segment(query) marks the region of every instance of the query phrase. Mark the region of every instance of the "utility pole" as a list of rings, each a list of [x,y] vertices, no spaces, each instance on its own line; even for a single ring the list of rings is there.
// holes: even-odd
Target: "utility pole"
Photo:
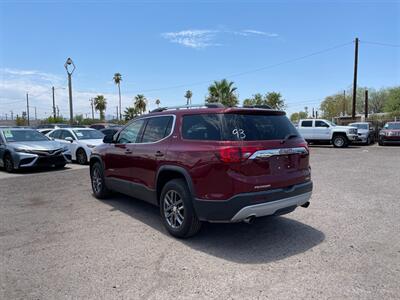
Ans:
[[[365,90],[365,119],[369,118],[368,117],[368,90]]]
[[[26,102],[27,108],[27,122],[28,126],[30,125],[30,121],[29,110],[29,97],[27,92],[26,94],[26,100],[27,104]]]
[[[352,110],[352,119],[355,119],[356,107],[356,102],[357,84],[357,79],[358,61],[358,48],[359,40],[357,37],[355,40],[355,51],[354,66],[354,70],[353,89]]]
[[[35,105],[34,109],[35,113],[35,122],[37,119],[37,110]]]
[[[55,99],[55,89],[53,85],[52,89],[52,93],[53,107],[53,111],[54,123],[56,118],[56,114]]]
[[[116,106],[116,118],[118,119],[119,116],[118,111],[118,106]],[[120,119],[120,118],[119,117],[119,119]]]
[[[344,89],[343,94],[343,116],[345,116],[347,112],[346,111],[346,92]]]
[[[312,110],[312,118],[315,118],[315,112],[313,107]]]
[[[318,119],[318,111],[316,109],[315,114],[315,118]]]
[[[59,108],[60,107],[56,106],[57,113],[57,117],[61,116],[60,115],[59,112]]]
[[[9,114],[5,113],[5,118],[6,122],[8,119],[8,115]]]
[[[11,116],[11,120],[13,121],[13,111],[11,110],[10,112]]]
[[[92,120],[94,120],[94,107],[93,98],[89,99],[91,106],[92,116]]]

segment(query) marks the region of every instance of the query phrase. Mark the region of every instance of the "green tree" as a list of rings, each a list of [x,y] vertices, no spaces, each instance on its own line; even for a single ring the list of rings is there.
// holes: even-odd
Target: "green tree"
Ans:
[[[369,95],[369,108],[370,112],[375,113],[381,113],[384,111],[384,107],[389,95],[388,89],[380,89],[382,90],[375,91]]]
[[[270,106],[271,108],[279,110],[283,110],[287,107],[286,106],[281,94],[276,92],[270,92],[265,95],[266,100],[266,104]]]
[[[119,118],[121,121],[122,116],[121,109],[121,95],[120,84],[122,80],[122,75],[119,73],[115,73],[113,77],[113,79],[114,83],[118,86],[119,98]]]
[[[78,124],[83,124],[84,118],[82,114],[78,114],[80,115],[75,115],[74,120],[75,118],[75,122]]]
[[[206,98],[206,102],[211,103],[219,102],[226,106],[236,106],[238,103],[238,99],[236,93],[237,88],[233,86],[235,82],[229,82],[225,79],[220,80],[222,81],[214,81],[214,83],[208,87],[209,96]]]
[[[144,95],[142,94],[138,94],[135,98],[134,106],[138,114],[141,114],[145,112],[147,104],[146,103],[146,99]]]
[[[138,115],[137,111],[135,107],[127,107],[124,112],[124,117],[126,121],[128,121],[134,118]]]
[[[388,94],[386,104],[385,102],[384,108],[385,112],[400,112],[400,87],[396,87],[388,90]]]
[[[19,126],[26,126],[27,124],[26,112],[23,112],[22,115],[22,117],[19,117],[17,114],[15,121],[16,121],[16,125]]]
[[[243,102],[243,105],[246,106],[264,105],[268,104],[266,102],[265,96],[264,98],[263,95],[259,93],[256,94],[254,94],[252,98],[245,99]]]
[[[298,112],[296,112],[291,114],[290,119],[292,122],[296,122],[300,120],[301,119],[305,119],[309,116],[308,115],[306,112],[302,111]]]
[[[290,119],[292,122],[297,122],[300,118],[299,119],[299,114],[300,113],[296,112],[291,114]]]
[[[104,111],[106,110],[107,102],[106,98],[102,95],[97,95],[94,99],[94,106],[96,111],[99,111],[100,115],[100,120],[102,120],[102,122],[105,118]]]
[[[193,95],[191,90],[187,90],[184,97],[187,99],[187,105],[191,104],[191,100],[192,96]]]

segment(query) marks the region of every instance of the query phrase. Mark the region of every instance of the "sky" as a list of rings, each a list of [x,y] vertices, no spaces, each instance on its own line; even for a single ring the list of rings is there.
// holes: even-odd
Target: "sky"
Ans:
[[[355,37],[360,38],[359,53],[358,86],[378,88],[400,85],[400,1],[394,1],[212,1],[129,1],[125,0],[105,1],[40,1],[0,0],[0,119],[26,110],[26,93],[29,93],[31,117],[35,106],[39,118],[51,115],[52,107],[51,87],[55,86],[56,103],[62,115],[69,117],[67,79],[64,63],[70,56],[77,68],[72,75],[74,114],[91,115],[89,99],[102,93],[108,101],[107,115],[115,115],[118,102],[118,91],[112,80],[114,72],[122,73],[121,87],[123,108],[133,104],[134,96],[140,93],[147,97],[150,109],[156,107],[155,100],[160,99],[162,107],[186,104],[185,91],[189,89],[193,91],[192,103],[203,103],[210,83],[225,78],[234,82],[241,101],[257,93],[280,92],[287,103],[287,113],[303,110],[304,106],[317,108],[324,97],[351,87],[353,78]]]

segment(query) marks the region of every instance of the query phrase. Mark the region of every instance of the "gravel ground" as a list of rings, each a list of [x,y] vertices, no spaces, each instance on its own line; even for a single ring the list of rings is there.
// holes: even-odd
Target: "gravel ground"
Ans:
[[[168,299],[201,298],[238,299],[247,298],[294,299],[358,299],[398,299],[400,292],[400,147],[353,147],[346,149],[335,149],[321,146],[311,148],[313,177],[315,187],[310,208],[300,208],[287,216],[259,219],[253,224],[206,224],[199,235],[189,240],[178,240],[169,236],[162,226],[157,209],[145,203],[122,196],[116,196],[107,201],[95,200],[91,194],[87,168],[72,168],[61,171],[31,172],[10,176],[0,170],[0,299]]]

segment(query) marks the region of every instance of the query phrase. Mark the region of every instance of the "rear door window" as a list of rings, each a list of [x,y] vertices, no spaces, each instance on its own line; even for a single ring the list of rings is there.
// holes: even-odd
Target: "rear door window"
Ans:
[[[242,140],[246,141],[263,140],[280,140],[291,134],[298,135],[297,131],[293,125],[285,115],[270,115],[248,114],[202,114],[200,115],[188,115],[183,117],[182,133],[183,139],[200,140],[222,140],[227,141]]]
[[[312,127],[312,120],[308,120],[306,121],[302,121],[302,122],[301,126],[304,127]]]
[[[315,127],[320,127],[329,128],[329,125],[327,123],[323,121],[318,120],[316,121],[315,122]]]
[[[141,142],[142,143],[147,143],[156,142],[162,139],[170,134],[172,126],[173,118],[172,116],[161,116],[163,117],[158,117],[148,118]]]
[[[61,130],[57,130],[53,131],[53,132],[49,134],[50,137],[56,139],[60,139]]]

